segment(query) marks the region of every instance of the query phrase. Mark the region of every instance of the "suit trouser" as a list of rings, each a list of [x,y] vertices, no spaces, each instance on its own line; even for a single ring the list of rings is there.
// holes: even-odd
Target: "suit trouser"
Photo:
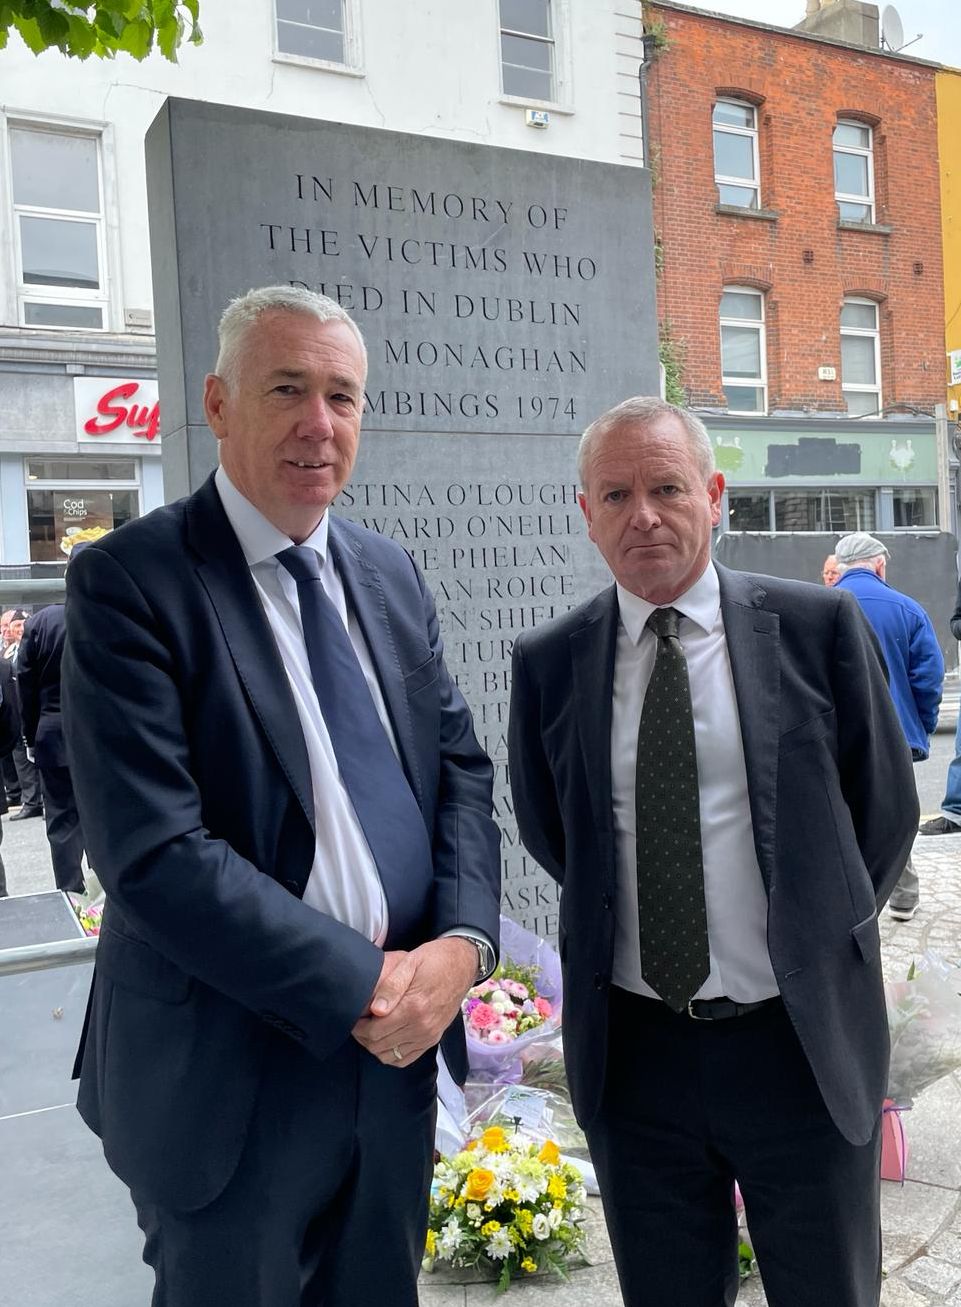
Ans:
[[[55,879],[58,889],[81,892],[85,889],[82,865],[84,842],[69,769],[65,767],[43,766],[39,767],[47,837],[50,849]]]
[[[293,1041],[277,1033],[270,1048],[260,1095],[237,1170],[215,1202],[196,1212],[173,1212],[133,1197],[146,1238],[144,1259],[157,1276],[152,1307],[373,1307],[417,1307],[416,1282],[424,1249],[434,1141],[436,1060],[432,1050],[409,1068],[385,1067],[351,1039],[330,1058],[318,1062]],[[223,1093],[230,1093],[229,1067],[224,1066]]]
[[[611,995],[607,1078],[601,1112],[587,1130],[626,1307],[731,1307],[737,1294],[738,1278],[734,1181],[740,1183],[753,1246],[770,1307],[878,1307],[881,1276],[879,1126],[868,1144],[858,1148],[842,1138],[830,1118],[780,999],[754,1013],[711,1023],[676,1015],[660,1003],[615,989]]]
[[[19,803],[21,799],[21,784],[12,752],[5,755],[0,760],[0,768],[2,768],[3,785],[9,801]]]
[[[23,806],[29,809],[40,809],[42,805],[42,796],[38,767],[27,758],[26,748],[22,743],[18,743],[13,750],[13,758],[17,775],[20,783],[21,799]]]

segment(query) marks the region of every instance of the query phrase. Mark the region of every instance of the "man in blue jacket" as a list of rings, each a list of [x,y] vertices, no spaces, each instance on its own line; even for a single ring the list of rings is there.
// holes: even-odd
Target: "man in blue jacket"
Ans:
[[[866,532],[853,532],[840,538],[835,552],[841,576],[837,586],[853,593],[879,640],[888,671],[889,686],[903,730],[915,762],[924,761],[929,755],[929,738],[937,723],[944,672],[943,659],[935,630],[927,614],[917,602],[886,583],[885,574],[889,552],[884,544]],[[919,901],[919,883],[910,857],[888,903],[891,916],[906,921],[916,913]]]

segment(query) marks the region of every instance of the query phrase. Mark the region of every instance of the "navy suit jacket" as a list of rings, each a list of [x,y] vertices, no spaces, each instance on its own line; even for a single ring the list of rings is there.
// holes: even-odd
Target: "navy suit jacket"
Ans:
[[[35,749],[37,764],[41,767],[64,767],[66,763],[61,725],[61,664],[65,635],[64,604],[46,606],[26,622],[17,657],[17,686],[20,704],[23,734],[27,746]]]
[[[271,1026],[300,1042],[319,1060],[343,1045],[374,991],[384,954],[361,934],[300,902],[315,852],[314,811],[307,753],[288,679],[243,555],[211,478],[194,495],[113,532],[72,562],[67,579],[67,642],[62,671],[67,753],[90,855],[108,895],[81,1064],[78,1110],[103,1141],[107,1162],[141,1199],[184,1211],[211,1203],[234,1172],[254,1105]],[[407,947],[461,924],[499,938],[499,834],[491,819],[492,767],[475,739],[469,712],[445,669],[433,600],[408,555],[390,540],[332,516],[329,546],[374,660],[406,772],[432,842],[435,876],[424,888],[421,926]],[[453,1074],[467,1070],[460,1019],[444,1041]]]
[[[768,900],[768,947],[779,990],[831,1115],[841,1132],[855,1144],[870,1139],[885,1095],[889,1048],[882,984],[877,914],[901,874],[917,828],[918,806],[910,755],[892,703],[873,634],[851,596],[834,589],[730,571],[718,565],[721,605],[742,733],[755,846]],[[608,996],[614,952],[615,837],[611,792],[611,713],[618,605],[613,587],[584,606],[519,638],[515,645],[509,746],[511,783],[520,836],[534,857],[561,886],[559,945],[564,971],[564,1042],[575,1108],[582,1123],[590,1123],[601,1105],[608,1038]]]

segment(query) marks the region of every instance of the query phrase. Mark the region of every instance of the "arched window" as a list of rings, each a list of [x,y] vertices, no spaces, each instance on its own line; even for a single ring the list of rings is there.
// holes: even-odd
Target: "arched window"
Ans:
[[[842,393],[850,416],[880,415],[882,404],[879,321],[877,303],[869,299],[851,296],[844,299],[840,315]]]
[[[713,112],[713,134],[715,173],[719,203],[744,208],[756,209],[760,208],[757,114],[756,107],[751,103],[722,97],[716,102]]]
[[[874,194],[873,129],[867,124],[851,120],[839,120],[834,130],[833,145],[835,193],[840,219],[844,221],[872,223],[875,219]]]
[[[729,412],[762,414],[766,412],[766,353],[763,293],[753,288],[732,286],[724,288],[720,304],[720,318],[722,382],[727,407]]]

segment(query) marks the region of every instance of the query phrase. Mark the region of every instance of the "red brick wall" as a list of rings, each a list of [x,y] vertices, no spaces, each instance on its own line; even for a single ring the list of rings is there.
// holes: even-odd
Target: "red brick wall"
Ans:
[[[649,74],[649,131],[655,177],[654,224],[663,246],[663,268],[658,287],[658,315],[684,347],[684,383],[692,405],[722,406],[718,305],[723,284],[755,284],[766,290],[768,410],[842,411],[839,311],[845,295],[866,293],[880,302],[883,402],[929,407],[944,399],[943,297],[934,69],[651,3],[648,18],[663,21],[670,47],[657,55]],[[777,222],[718,214],[713,162],[712,110],[719,91],[733,96],[739,88],[747,99],[763,98],[757,110],[762,208],[777,211]],[[839,230],[833,178],[832,133],[839,115],[874,122],[876,224],[892,228],[890,234]],[[818,381],[820,364],[837,368],[837,382]]]

